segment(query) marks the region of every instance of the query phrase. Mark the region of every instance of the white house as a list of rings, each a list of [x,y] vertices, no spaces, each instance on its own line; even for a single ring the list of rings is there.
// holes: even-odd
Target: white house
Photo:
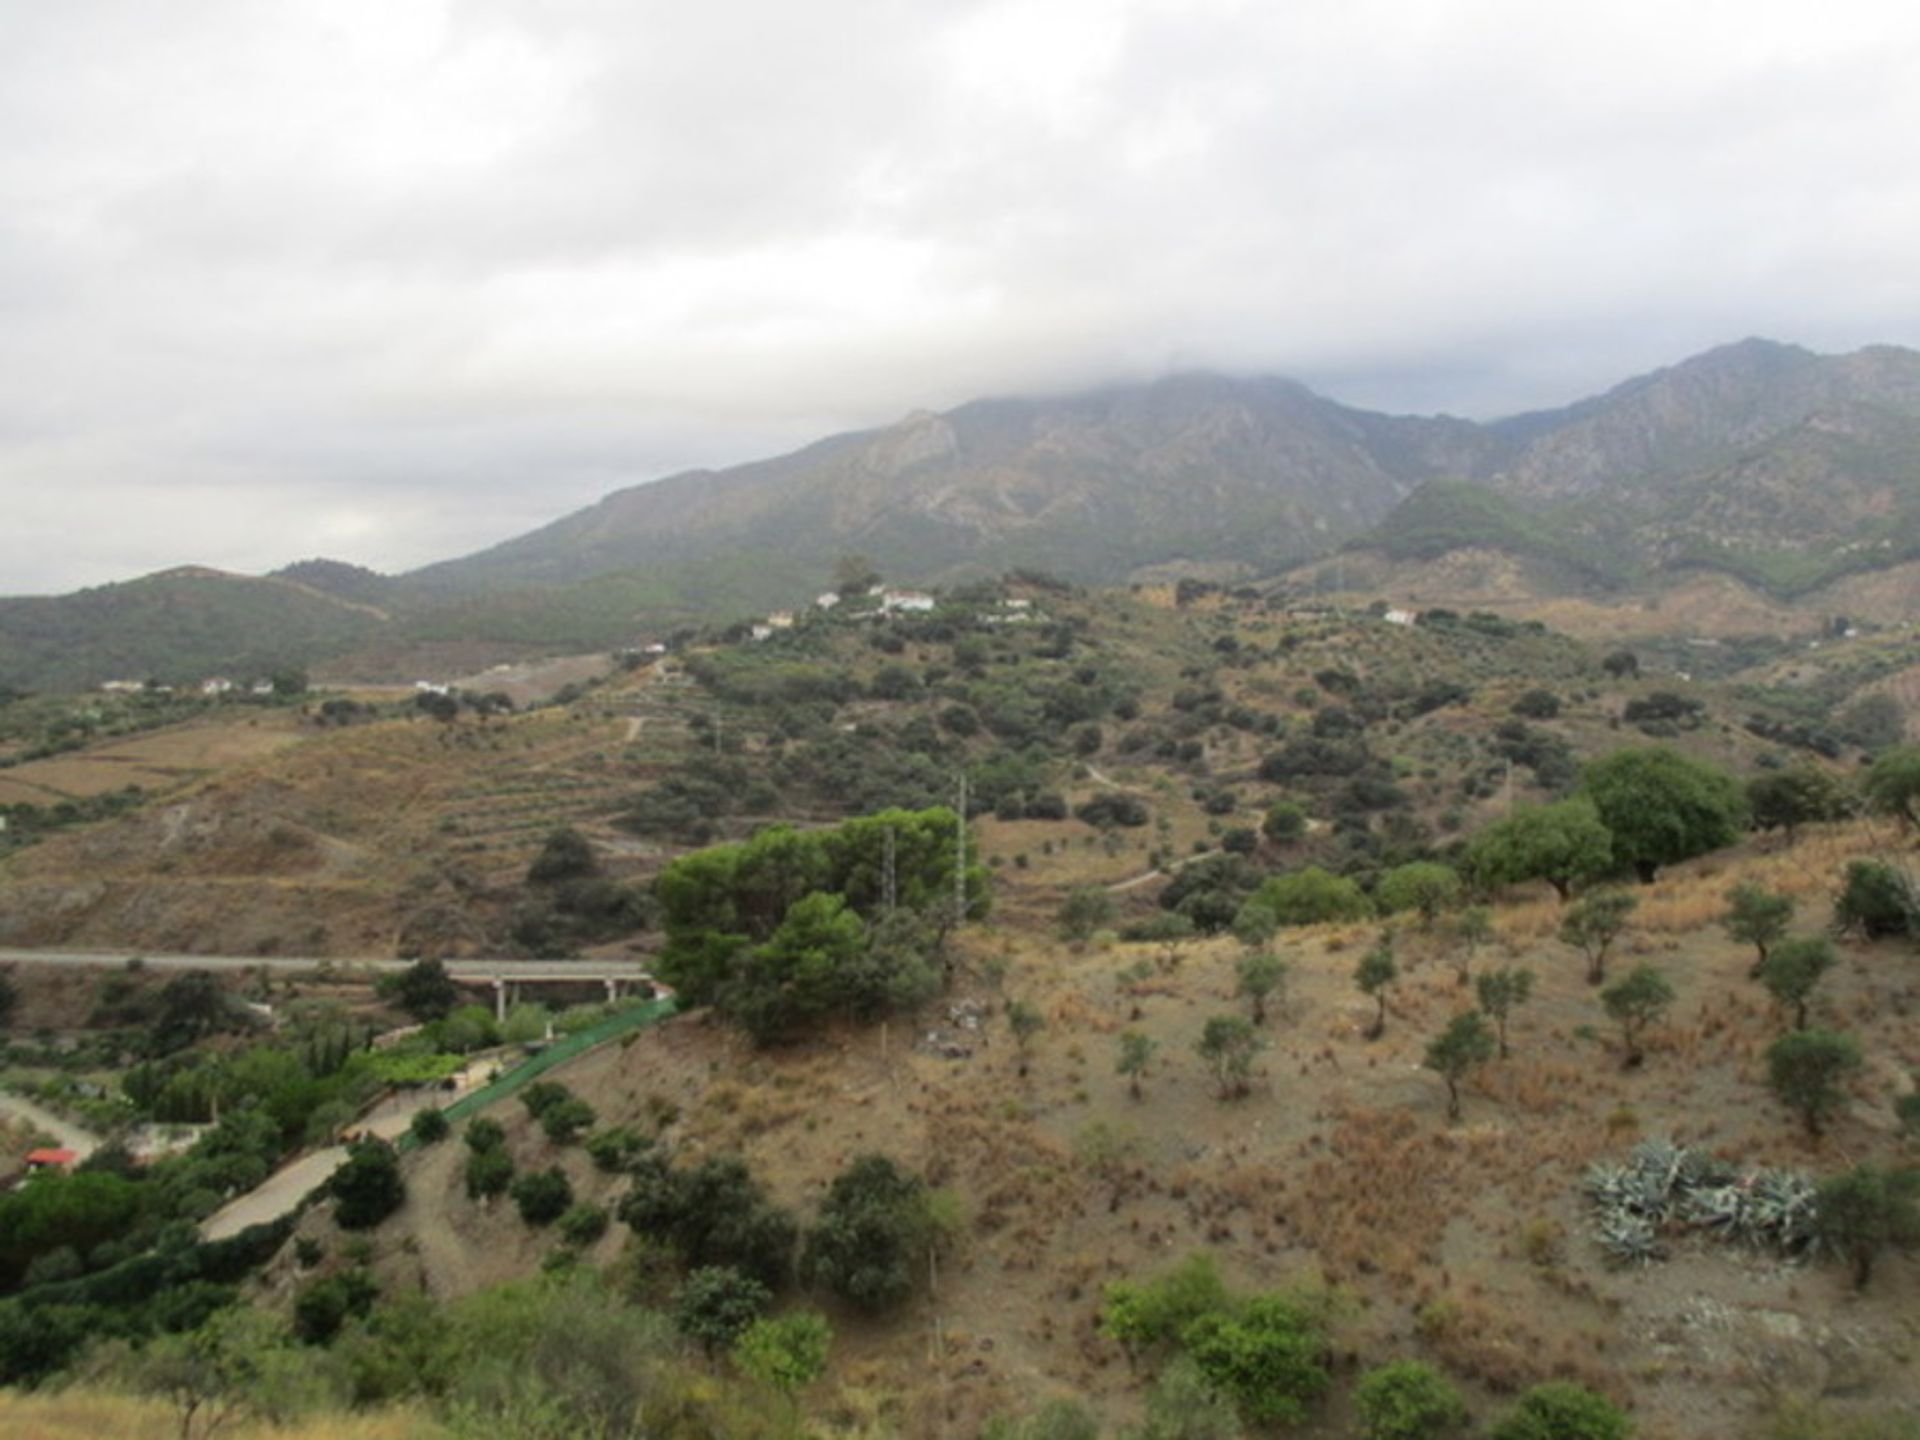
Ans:
[[[764,623],[759,623],[752,626],[750,632],[751,639],[756,642],[768,640],[774,633],[773,627]]]
[[[145,688],[143,682],[130,680],[111,680],[102,683],[99,688],[103,693],[141,693]]]
[[[1417,612],[1401,609],[1389,608],[1382,617],[1387,623],[1403,626],[1413,626],[1417,621]]]
[[[781,610],[773,612],[767,616],[766,624],[773,629],[777,630],[792,629],[795,623],[794,612]]]
[[[231,692],[236,688],[234,682],[223,677],[210,677],[203,680],[199,688],[202,695],[209,696],[215,696],[224,695]]]
[[[817,596],[814,603],[817,608],[824,610],[832,609],[841,603],[841,596],[835,591],[827,591]]]
[[[884,612],[892,613],[913,612],[929,612],[935,608],[935,597],[921,591],[885,590],[881,596],[881,607]]]

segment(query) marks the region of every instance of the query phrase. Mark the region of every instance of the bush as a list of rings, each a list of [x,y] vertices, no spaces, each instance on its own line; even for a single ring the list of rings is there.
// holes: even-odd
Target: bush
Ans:
[[[414,1139],[420,1144],[433,1144],[445,1139],[450,1132],[451,1126],[444,1113],[436,1107],[428,1106],[415,1112],[409,1124],[409,1130]]]
[[[1207,1382],[1235,1399],[1244,1413],[1259,1424],[1297,1423],[1306,1417],[1306,1404],[1328,1389],[1327,1341],[1316,1319],[1287,1296],[1265,1295],[1253,1298],[1236,1314],[1206,1314],[1183,1331],[1182,1345]]]
[[[573,1191],[566,1174],[556,1166],[545,1170],[530,1172],[513,1181],[509,1191],[524,1222],[531,1226],[546,1225],[560,1218],[573,1203]]]
[[[464,1140],[471,1150],[480,1151],[502,1148],[505,1143],[505,1132],[499,1122],[487,1116],[479,1116],[470,1121],[464,1133]]]
[[[603,1207],[586,1202],[578,1202],[571,1205],[559,1219],[557,1228],[563,1240],[569,1245],[580,1248],[593,1244],[605,1233],[609,1222],[608,1214]]]
[[[629,1168],[636,1158],[651,1148],[654,1143],[650,1137],[644,1136],[627,1127],[611,1127],[590,1136],[585,1145],[586,1152],[597,1168],[608,1173],[618,1173]]]
[[[689,1170],[675,1170],[655,1151],[639,1158],[634,1167],[634,1186],[619,1206],[619,1218],[637,1232],[671,1241],[688,1266],[732,1265],[774,1289],[788,1280],[798,1229],[789,1213],[772,1204],[739,1157],[714,1157]]]
[[[1560,699],[1552,692],[1543,688],[1531,688],[1515,699],[1510,712],[1525,719],[1544,720],[1558,717],[1561,707]]]
[[[1858,860],[1848,863],[1843,889],[1835,902],[1835,923],[1844,931],[1855,931],[1873,939],[1907,935],[1912,932],[1916,905],[1912,888],[1905,876],[1889,865],[1877,861]]]
[[[1174,1344],[1190,1325],[1206,1316],[1227,1311],[1232,1302],[1211,1255],[1197,1254],[1156,1278],[1145,1282],[1117,1281],[1107,1286],[1100,1322],[1100,1331],[1136,1357],[1157,1347]]]
[[[378,1288],[364,1269],[355,1268],[312,1283],[296,1295],[293,1312],[294,1333],[304,1342],[319,1345],[332,1340],[349,1318],[367,1316],[378,1294]]]
[[[674,1323],[680,1333],[700,1344],[709,1355],[728,1348],[769,1308],[773,1294],[759,1281],[730,1266],[710,1266],[693,1270],[681,1285],[674,1303]]]
[[[1307,815],[1299,805],[1288,802],[1278,802],[1268,809],[1262,823],[1262,831],[1269,840],[1279,844],[1291,843],[1305,834],[1307,826]]]
[[[925,1183],[887,1157],[871,1154],[858,1157],[833,1181],[814,1230],[807,1238],[801,1273],[809,1282],[825,1285],[846,1300],[871,1311],[897,1304],[911,1294],[926,1246],[932,1241]]]
[[[531,884],[552,884],[569,880],[589,878],[598,874],[599,867],[589,842],[578,832],[566,826],[550,832],[529,868],[526,879]]]
[[[384,1140],[369,1137],[355,1141],[349,1148],[348,1157],[327,1182],[329,1194],[335,1199],[335,1219],[343,1229],[365,1229],[377,1225],[405,1202],[405,1189],[399,1168],[397,1152]]]
[[[492,1146],[470,1151],[465,1167],[464,1176],[466,1192],[469,1198],[477,1200],[490,1198],[505,1192],[513,1180],[515,1169],[512,1159],[503,1146]]]
[[[1115,792],[1106,792],[1082,804],[1074,813],[1081,821],[1099,828],[1121,827],[1134,828],[1146,825],[1152,817],[1148,807],[1136,797]]]
[[[1373,1369],[1361,1378],[1354,1392],[1355,1407],[1363,1423],[1365,1440],[1441,1440],[1459,1433],[1469,1417],[1457,1389],[1432,1367],[1418,1361],[1397,1361]]]
[[[546,1138],[555,1145],[569,1145],[596,1122],[596,1113],[588,1103],[577,1098],[571,1097],[547,1107],[539,1116]]]
[[[1516,1407],[1493,1428],[1490,1440],[1626,1440],[1632,1428],[1627,1416],[1612,1402],[1579,1385],[1566,1382],[1551,1382],[1533,1387],[1522,1396]]]
[[[1335,876],[1315,865],[1304,869],[1270,878],[1255,893],[1253,901],[1271,912],[1279,925],[1290,926],[1365,919],[1372,914],[1372,904],[1356,882],[1348,878]]]

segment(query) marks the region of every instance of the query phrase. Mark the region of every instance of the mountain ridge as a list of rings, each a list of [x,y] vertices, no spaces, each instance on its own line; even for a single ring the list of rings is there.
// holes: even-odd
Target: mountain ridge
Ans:
[[[279,593],[229,590],[235,614],[213,621],[206,574],[176,570],[126,584],[201,589],[188,611],[235,656],[274,651],[299,664],[345,652],[377,631],[385,643],[470,641],[534,649],[614,647],[673,625],[791,606],[827,583],[839,558],[858,552],[901,583],[952,584],[1024,567],[1089,584],[1119,584],[1181,572],[1248,580],[1283,574],[1347,544],[1432,548],[1455,538],[1546,560],[1555,585],[1621,590],[1704,565],[1780,598],[1806,595],[1839,578],[1920,558],[1920,352],[1882,344],[1839,355],[1750,338],[1698,354],[1569,405],[1490,421],[1382,413],[1345,405],[1288,378],[1191,372],[1053,397],[996,396],[823,438],[787,454],[635,484],[490,548],[389,577],[339,560],[301,560],[256,583],[288,586]],[[129,658],[112,632],[129,617],[91,592],[0,604],[0,682],[75,684]],[[161,646],[157,664],[234,664],[217,645]]]

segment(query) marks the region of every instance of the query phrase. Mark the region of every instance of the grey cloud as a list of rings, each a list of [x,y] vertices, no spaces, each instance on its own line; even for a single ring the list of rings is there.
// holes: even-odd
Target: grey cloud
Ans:
[[[188,561],[261,569],[320,549],[389,568],[417,564],[510,535],[619,486],[695,465],[731,463],[919,407],[1201,367],[1292,374],[1354,404],[1487,415],[1561,402],[1717,342],[1756,332],[1826,348],[1920,341],[1912,236],[1920,232],[1920,18],[1875,3],[1620,4],[1584,12],[1511,0],[1123,0],[837,0],[670,5],[651,0],[185,0],[160,8],[128,0],[0,1],[0,498],[0,590],[56,589]]]

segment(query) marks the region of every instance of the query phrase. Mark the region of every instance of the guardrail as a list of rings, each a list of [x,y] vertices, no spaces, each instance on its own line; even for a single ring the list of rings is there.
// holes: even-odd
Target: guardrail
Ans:
[[[678,1012],[675,998],[656,999],[622,1011],[587,1028],[554,1041],[499,1078],[473,1090],[443,1108],[442,1112],[450,1122],[456,1123],[520,1091],[542,1075],[615,1038],[659,1022]],[[401,1150],[411,1150],[417,1143],[410,1132],[401,1135],[396,1143]]]

